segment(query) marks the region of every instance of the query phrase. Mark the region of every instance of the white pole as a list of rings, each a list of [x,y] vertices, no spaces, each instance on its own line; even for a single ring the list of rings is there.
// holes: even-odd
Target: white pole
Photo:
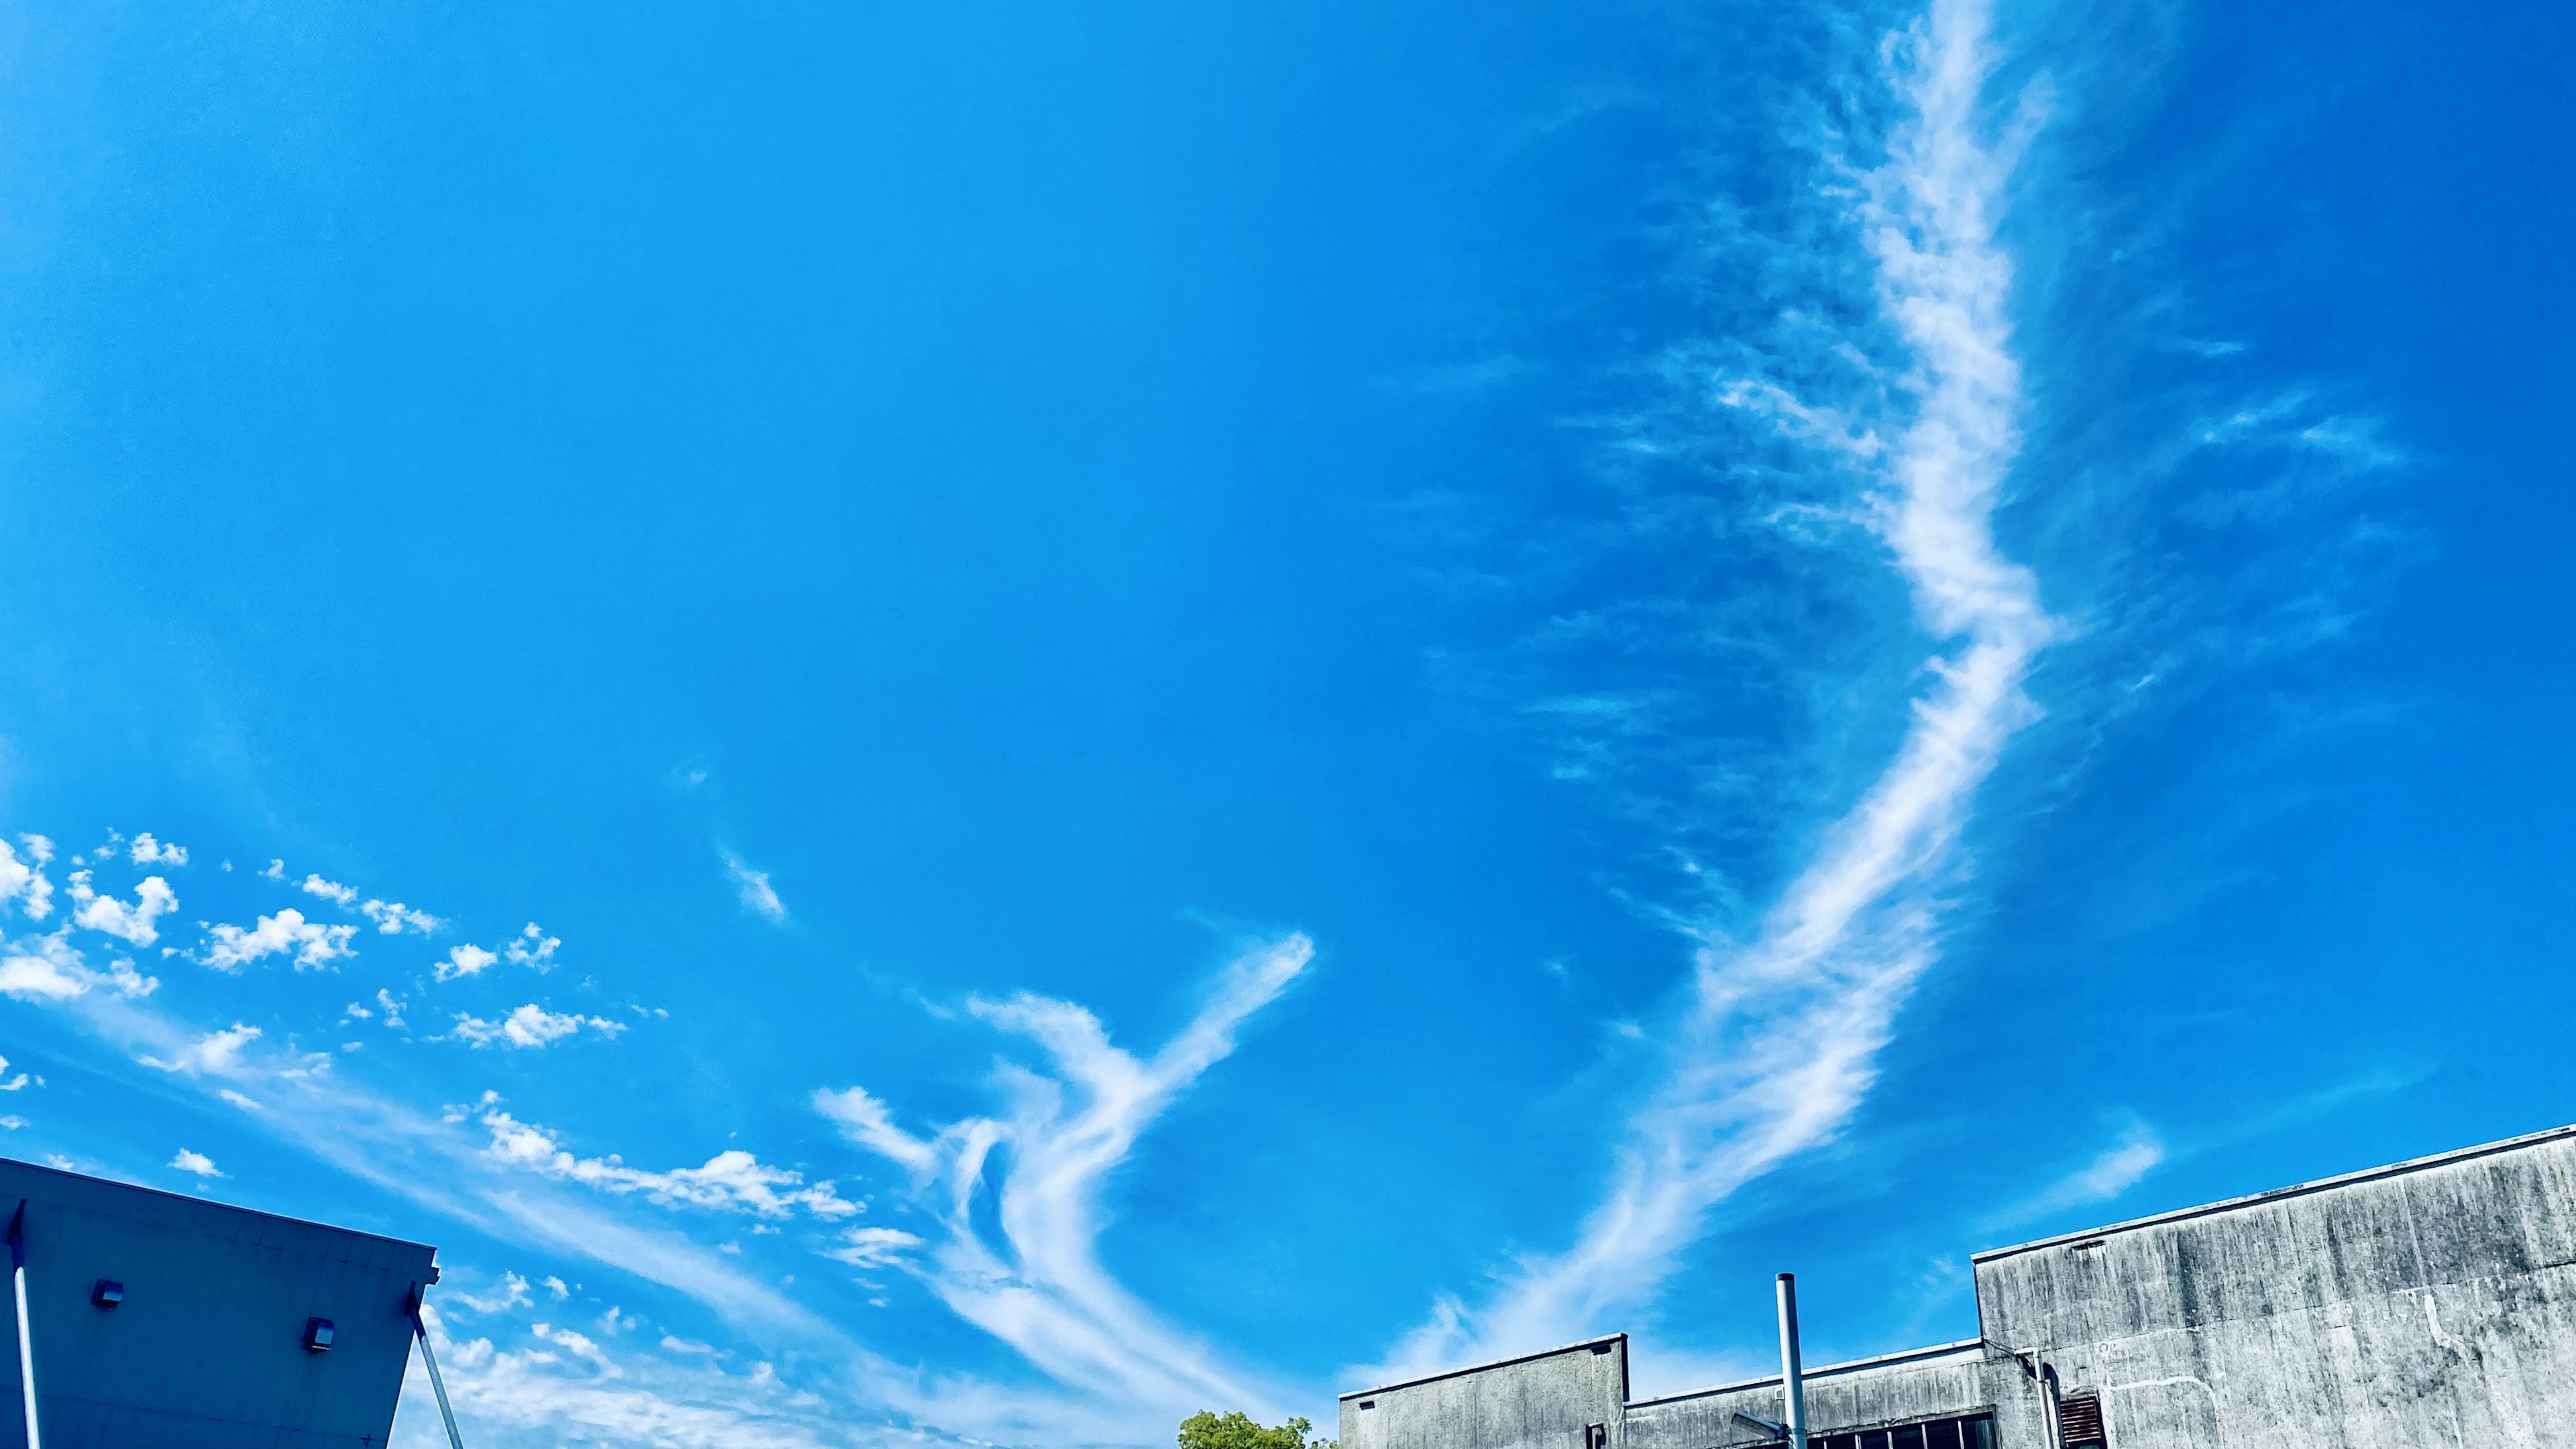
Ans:
[[[22,1380],[24,1424],[28,1449],[41,1449],[40,1441],[35,1370],[33,1364],[23,1229],[24,1205],[23,1201],[9,1229],[19,1355]]]
[[[1793,1274],[1784,1272],[1777,1275],[1777,1295],[1783,1370],[1784,1410],[1788,1449],[1808,1449],[1798,1322]]]
[[[443,1383],[422,1312],[423,1287],[415,1282],[411,1302],[411,1316],[418,1342],[452,1449],[463,1449],[462,1439]]]

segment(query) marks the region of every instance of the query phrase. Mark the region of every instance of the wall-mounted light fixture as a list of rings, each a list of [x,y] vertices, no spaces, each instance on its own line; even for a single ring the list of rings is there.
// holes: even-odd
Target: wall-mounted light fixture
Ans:
[[[123,1300],[125,1289],[121,1282],[102,1278],[95,1281],[91,1301],[93,1305],[105,1309],[113,1309]]]
[[[306,1349],[314,1351],[326,1351],[333,1345],[334,1327],[332,1320],[313,1316],[308,1321],[303,1342]]]

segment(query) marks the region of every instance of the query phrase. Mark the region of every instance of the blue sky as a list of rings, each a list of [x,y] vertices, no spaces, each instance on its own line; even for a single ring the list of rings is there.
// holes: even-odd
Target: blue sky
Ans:
[[[475,1444],[1152,1444],[1198,1407],[1311,1415],[1378,1376],[1627,1329],[1646,1392],[1756,1371],[1770,1358],[1768,1275],[1799,1271],[1812,1359],[1970,1335],[1969,1251],[2576,1119],[2571,977],[2570,344],[2570,21],[2557,6],[1938,4],[806,8],[802,10],[22,7],[0,21],[0,314],[0,1084],[7,1153],[438,1244],[451,1377]]]

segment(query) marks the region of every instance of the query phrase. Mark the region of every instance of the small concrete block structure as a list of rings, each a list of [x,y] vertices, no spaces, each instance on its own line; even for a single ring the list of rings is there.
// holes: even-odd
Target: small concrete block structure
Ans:
[[[1804,1384],[1810,1442],[1819,1449],[2320,1449],[2418,1449],[2438,1445],[2576,1449],[2576,1126],[1975,1255],[1979,1338],[1807,1371]],[[1342,1397],[1345,1449],[1734,1449],[1780,1442],[1764,1424],[1786,1419],[1778,1376],[1634,1402],[1626,1398],[1626,1341],[1622,1336]],[[1583,1368],[1606,1345],[1618,1365],[1616,1401]]]
[[[43,1449],[160,1449],[379,1449],[387,1442],[411,1344],[411,1293],[438,1275],[430,1248],[0,1158],[0,1223],[19,1223]],[[20,1391],[20,1343],[13,1309],[0,1309],[0,1449],[21,1449],[27,1442]],[[330,1323],[328,1348],[308,1347],[315,1319]]]

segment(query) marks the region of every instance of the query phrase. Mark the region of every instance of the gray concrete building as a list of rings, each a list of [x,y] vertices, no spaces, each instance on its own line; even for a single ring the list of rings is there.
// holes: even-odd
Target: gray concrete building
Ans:
[[[2417,1449],[2436,1446],[2576,1446],[2576,1127],[2569,1127],[1974,1255],[1978,1337],[1804,1371],[1803,1394],[1809,1442],[1818,1449],[2247,1449],[2257,1446]],[[1339,1404],[1342,1449],[1735,1449],[1782,1442],[1787,1414],[1782,1375],[1646,1399],[1630,1398],[1625,1334],[1344,1395]]]

